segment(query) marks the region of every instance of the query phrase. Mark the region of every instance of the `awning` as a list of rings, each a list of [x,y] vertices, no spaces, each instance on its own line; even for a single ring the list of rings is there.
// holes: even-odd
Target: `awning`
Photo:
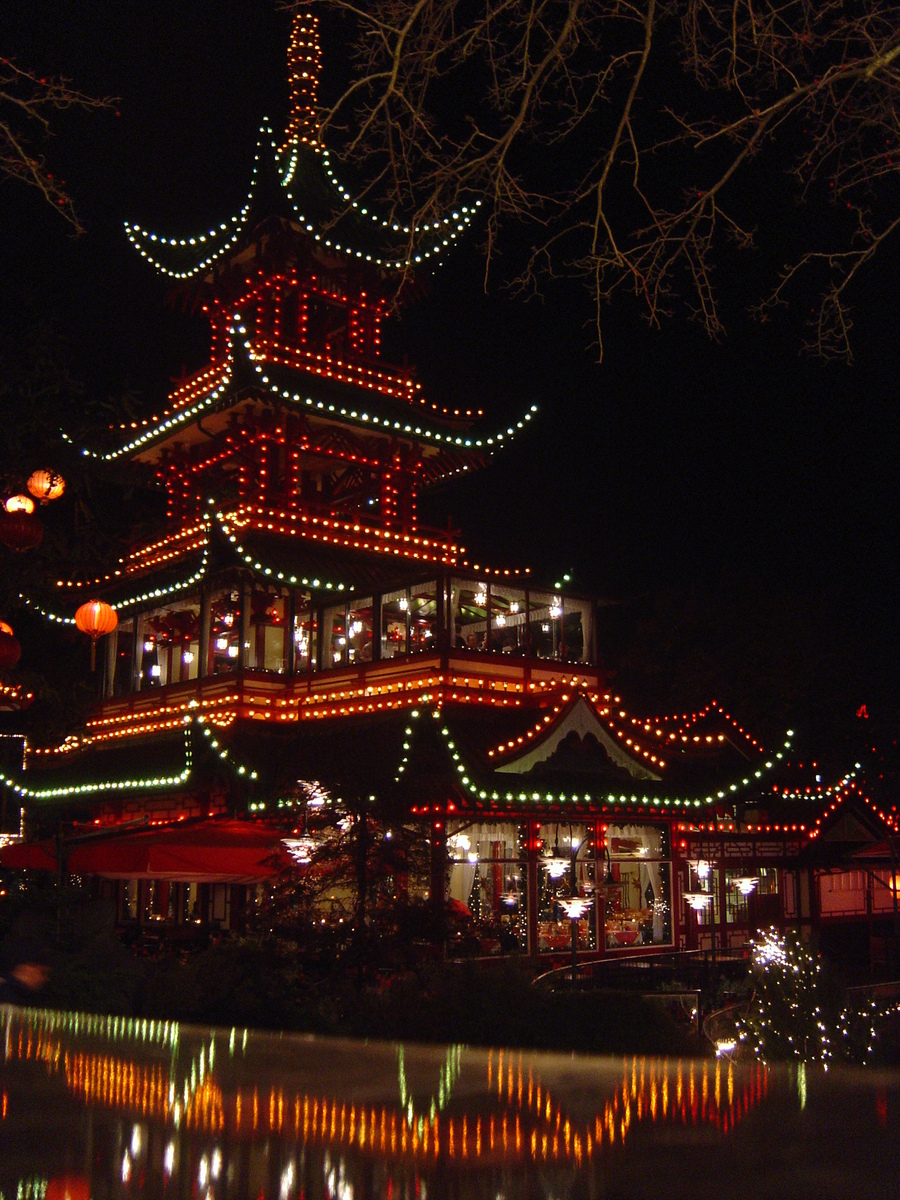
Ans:
[[[69,844],[66,859],[66,871],[71,874],[96,875],[114,879],[147,879],[202,883],[254,883],[273,876],[293,863],[282,842],[283,831],[257,822],[230,820],[177,825],[106,836]],[[28,869],[56,869],[57,861],[48,843],[6,846],[0,853],[0,865]]]

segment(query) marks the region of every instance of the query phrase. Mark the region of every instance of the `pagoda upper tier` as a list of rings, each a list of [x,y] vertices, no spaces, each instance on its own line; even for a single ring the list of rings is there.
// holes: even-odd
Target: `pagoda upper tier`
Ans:
[[[515,426],[478,438],[470,430],[482,411],[464,404],[447,408],[428,401],[412,369],[389,365],[382,357],[382,325],[400,289],[409,288],[418,265],[441,253],[468,227],[478,201],[420,228],[376,216],[342,184],[323,142],[316,115],[316,91],[320,58],[317,18],[304,14],[295,16],[289,54],[290,114],[281,144],[264,124],[246,202],[237,215],[202,234],[185,238],[161,237],[129,224],[128,237],[143,256],[189,291],[210,320],[212,338],[210,363],[177,385],[163,414],[127,430],[127,439],[101,456],[108,461],[130,459],[151,466],[167,494],[169,520],[183,529],[203,518],[212,500],[220,508],[251,504],[284,511],[315,511],[412,535],[417,530],[416,499],[423,488],[479,466],[533,416],[532,409]]]

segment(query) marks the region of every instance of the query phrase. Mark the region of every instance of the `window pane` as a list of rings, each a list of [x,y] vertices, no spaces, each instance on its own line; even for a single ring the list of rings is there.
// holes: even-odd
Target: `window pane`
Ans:
[[[778,898],[778,875],[776,867],[749,870],[725,868],[725,901],[726,923],[742,925],[762,925],[769,921],[778,920],[781,915]]]
[[[286,595],[283,590],[254,587],[250,595],[249,646],[245,646],[246,666],[251,669],[284,673],[287,665],[286,615],[287,609]]]
[[[294,624],[294,652],[295,672],[301,673],[316,669],[317,662],[316,653],[316,615],[308,596],[298,596],[296,602],[296,610]]]
[[[654,944],[670,944],[672,940],[671,909],[671,864],[663,858],[668,852],[668,832],[664,827],[648,825],[610,825],[606,832],[605,899],[606,946],[610,948]]]
[[[493,652],[514,655],[524,655],[526,651],[526,607],[524,590],[509,588],[493,583],[490,588],[491,616],[491,628],[490,647]]]
[[[560,953],[572,948],[572,923],[560,901],[576,896],[591,901],[584,916],[575,922],[577,949],[582,950],[596,949],[596,920],[594,899],[596,888],[596,862],[588,825],[561,822],[540,826],[539,834],[542,844],[542,853],[538,860],[537,899],[538,935],[539,951]]]
[[[408,628],[410,604],[408,588],[382,594],[381,658],[386,659],[406,655],[408,648]]]
[[[449,880],[447,899],[451,954],[476,956],[508,953],[527,950],[527,871],[522,843],[523,827],[513,824],[457,826],[448,836]]]
[[[455,649],[482,650],[486,647],[487,620],[487,585],[474,580],[453,579],[451,583],[450,624],[452,643]]]
[[[567,661],[587,663],[591,661],[592,629],[592,606],[590,601],[565,598],[563,602],[563,626],[562,630],[563,642],[562,653]]]
[[[146,615],[144,622],[142,665],[142,686],[164,686],[197,678],[199,653],[199,603],[182,603],[154,610]]]
[[[215,592],[210,598],[210,645],[208,654],[209,674],[217,674],[230,672],[237,669],[239,658],[240,626],[240,594],[237,588],[228,587]]]
[[[373,620],[373,601],[372,596],[352,602],[349,608],[347,620],[347,661],[351,663],[368,662],[372,660]]]
[[[346,606],[342,604],[324,609],[322,634],[323,654],[322,662],[324,668],[345,664],[348,660],[348,650],[345,626],[346,618]]]
[[[429,582],[411,587],[409,595],[409,643],[410,653],[435,651],[438,641],[437,612],[437,581]]]
[[[134,631],[135,623],[134,618],[121,622],[110,638],[115,654],[111,692],[114,697],[128,695],[132,691],[134,656]]]
[[[529,592],[529,628],[531,652],[532,657],[550,659],[558,659],[561,655],[563,640],[563,603],[561,597],[552,593]]]

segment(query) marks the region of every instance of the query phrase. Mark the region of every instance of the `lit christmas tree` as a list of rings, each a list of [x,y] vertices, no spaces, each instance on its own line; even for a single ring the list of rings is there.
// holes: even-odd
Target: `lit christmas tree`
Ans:
[[[795,1059],[805,1062],[828,1064],[835,1056],[834,1024],[828,1015],[829,1010],[820,959],[806,948],[796,936],[782,937],[773,929],[761,935],[753,944],[752,961],[754,992],[748,1011],[738,1024],[738,1039],[745,1051],[766,1062]]]

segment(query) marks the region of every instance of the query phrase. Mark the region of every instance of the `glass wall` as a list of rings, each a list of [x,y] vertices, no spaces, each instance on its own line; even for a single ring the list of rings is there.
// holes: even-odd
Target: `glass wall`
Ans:
[[[672,869],[666,827],[645,824],[610,826],[597,849],[594,823],[562,822],[543,823],[538,829],[529,893],[529,864],[525,847],[526,826],[509,823],[454,825],[448,834],[448,903],[459,925],[451,937],[451,953],[496,954],[514,950],[560,956],[571,954],[573,925],[578,952],[595,952],[602,946],[611,950],[672,945],[671,892]],[[585,913],[573,922],[563,903],[574,896],[585,902]],[[536,932],[537,946],[528,947],[529,912],[534,907],[531,929]]]
[[[119,633],[122,663],[107,665],[107,695],[127,689],[132,668],[126,663],[126,637],[137,638],[137,651],[132,658],[141,689],[196,679],[202,667],[209,676],[244,669],[284,674],[349,666],[421,653],[433,653],[447,645],[453,650],[582,663],[595,661],[593,603],[502,582],[442,577],[385,592],[317,606],[308,593],[242,579],[216,588],[202,604],[200,596],[182,599],[142,614]]]
[[[640,945],[670,944],[672,940],[671,903],[671,862],[669,857],[668,832],[664,827],[647,825],[610,825],[606,833],[605,876],[604,883],[605,905],[605,936],[608,949]]]

